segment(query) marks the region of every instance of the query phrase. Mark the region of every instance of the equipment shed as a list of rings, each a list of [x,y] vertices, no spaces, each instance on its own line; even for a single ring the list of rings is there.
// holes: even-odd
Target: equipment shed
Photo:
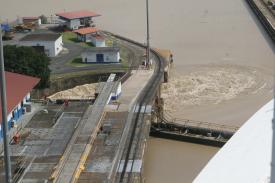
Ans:
[[[41,33],[37,34],[31,34],[27,35],[20,40],[19,44],[22,46],[29,46],[33,47],[39,51],[44,52],[47,56],[52,57],[56,56],[62,51],[63,47],[62,35],[61,34],[47,33]]]
[[[93,47],[95,48],[90,48],[85,50],[82,54],[82,61],[85,63],[119,63],[120,61],[120,54],[119,50],[121,50],[117,47]]]

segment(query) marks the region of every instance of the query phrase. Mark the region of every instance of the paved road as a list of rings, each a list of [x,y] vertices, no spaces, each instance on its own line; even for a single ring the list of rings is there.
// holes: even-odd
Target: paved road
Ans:
[[[66,65],[66,63],[75,58],[81,55],[81,54],[85,48],[73,43],[64,43],[64,48],[66,49],[62,51],[61,54],[56,57],[51,58],[51,64],[49,67],[51,70],[53,74],[61,73],[65,73],[71,71],[75,69],[75,67],[69,66]],[[77,69],[79,69],[78,67]]]
[[[122,64],[118,63],[119,64],[91,64],[90,66],[80,67],[76,67],[69,65],[65,64],[69,62],[75,58],[81,56],[81,53],[87,48],[85,48],[78,44],[68,42],[64,42],[64,48],[65,48],[61,53],[61,54],[56,57],[52,57],[51,59],[51,63],[49,67],[51,70],[53,75],[54,74],[60,74],[74,72],[92,70],[96,71],[97,70],[121,70],[125,69]],[[139,50],[137,54],[137,49],[127,43],[119,41],[118,46],[124,50],[127,54],[126,58],[129,63],[129,65],[136,67],[139,65],[139,61],[140,59],[135,55],[142,55],[142,52]],[[27,34],[25,33],[17,33],[13,35],[15,36],[13,40],[7,41],[4,42],[4,45],[18,45],[18,41]],[[35,31],[35,33],[43,33],[50,32],[52,31],[41,29]]]
[[[80,57],[82,52],[86,49],[85,48],[80,46],[80,45],[73,43],[64,43],[65,51],[58,56],[53,58],[52,59],[50,67],[52,74],[60,74],[74,72],[80,71],[95,70],[121,70],[125,69],[121,63],[109,64],[90,64],[90,66],[80,67],[76,67],[68,65],[65,64],[69,62],[73,59],[79,56]],[[132,46],[127,43],[123,42],[119,42],[118,45],[121,49],[123,48],[127,54],[126,58],[125,58],[132,67],[138,67],[140,60],[141,59],[137,57],[142,55],[142,51],[138,50],[138,51]]]

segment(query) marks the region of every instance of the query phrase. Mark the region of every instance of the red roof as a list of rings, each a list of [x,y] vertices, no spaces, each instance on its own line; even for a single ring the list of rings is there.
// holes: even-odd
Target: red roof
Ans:
[[[104,37],[101,35],[95,35],[94,37],[98,40],[104,40]]]
[[[9,72],[5,72],[6,81],[6,85],[7,91],[6,90],[7,98],[7,110],[8,114],[17,106],[32,89],[37,85],[40,80],[40,79],[34,77],[18,74]],[[2,120],[2,105],[0,105],[0,123]],[[1,98],[0,100],[1,102]]]
[[[86,10],[80,10],[82,11],[67,12],[61,13],[57,13],[56,15],[63,18],[71,20],[71,19],[75,19],[89,17],[94,17],[101,16],[101,15],[94,12],[93,12]]]
[[[85,27],[87,28],[82,28],[74,31],[72,32],[78,33],[83,35],[91,33],[95,33],[98,32],[98,29],[93,27]]]

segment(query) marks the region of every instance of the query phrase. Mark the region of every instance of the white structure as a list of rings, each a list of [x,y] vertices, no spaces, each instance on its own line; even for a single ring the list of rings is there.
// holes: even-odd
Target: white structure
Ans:
[[[118,99],[122,92],[122,86],[120,81],[117,81],[113,90],[111,94],[111,100],[118,100]]]
[[[23,17],[22,19],[22,23],[25,24],[35,24],[39,26],[40,24],[41,26],[41,18],[37,17]]]
[[[96,47],[92,48],[86,49],[86,51],[82,53],[82,62],[87,63],[119,63],[120,61],[120,57],[119,48],[115,47]]]
[[[233,136],[211,160],[200,173],[197,178],[192,182],[197,183],[264,183],[270,183],[272,152],[272,136],[274,133],[272,130],[273,106],[274,99],[263,107],[250,118]]]
[[[91,37],[91,41],[95,46],[96,47],[106,47],[105,40],[103,36],[99,35],[94,35],[92,36]]]
[[[87,28],[83,28],[73,31],[74,32],[77,34],[77,38],[79,41],[86,42],[91,42],[93,43],[95,47],[105,47],[105,40],[103,36],[99,34],[99,30],[93,27],[85,27]]]
[[[81,10],[81,11],[68,12],[58,13],[55,15],[58,16],[63,22],[64,20],[64,24],[68,29],[72,30],[76,30],[80,28],[81,27],[87,27],[94,26],[93,23],[92,18],[95,17],[100,16],[100,15],[94,12],[89,11],[85,10]]]
[[[15,124],[25,112],[27,112],[31,110],[29,100],[30,102],[30,93],[33,88],[37,85],[40,80],[40,79],[24,75],[9,72],[5,72],[7,87],[7,113],[8,129],[12,128]],[[2,138],[1,124],[2,126],[2,107],[0,104],[0,142]],[[25,109],[25,106],[27,110],[23,110]],[[0,100],[1,102],[1,97]]]
[[[46,33],[42,33],[44,34],[30,34],[24,37],[20,40],[19,44],[23,46],[29,46],[33,47],[38,50],[45,53],[47,56],[52,57],[56,56],[62,51],[63,47],[62,35],[60,34]]]

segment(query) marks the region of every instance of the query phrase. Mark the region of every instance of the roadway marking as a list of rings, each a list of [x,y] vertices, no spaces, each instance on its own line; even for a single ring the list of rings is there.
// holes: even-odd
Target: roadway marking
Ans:
[[[140,159],[136,159],[138,160],[128,160],[126,171],[127,172],[129,172],[140,173],[141,171],[142,164],[142,160]],[[125,160],[121,160],[119,166],[118,171],[120,174],[123,170],[123,166],[124,167]],[[133,164],[133,169],[132,167]]]
[[[22,150],[18,155],[20,156],[24,153],[28,146],[25,146]]]
[[[152,109],[152,106],[151,105],[147,105],[145,106],[141,106],[141,109],[140,108],[140,106],[136,106],[135,111],[136,114],[139,110],[140,109],[140,112],[143,113],[151,113]]]

